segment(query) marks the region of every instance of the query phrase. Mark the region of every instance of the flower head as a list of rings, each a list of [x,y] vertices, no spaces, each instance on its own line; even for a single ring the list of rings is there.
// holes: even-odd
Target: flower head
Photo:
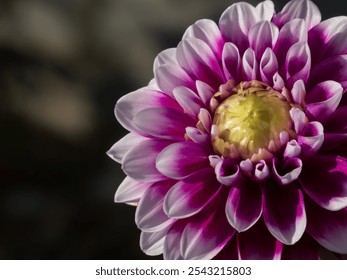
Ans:
[[[222,15],[218,25],[210,20],[199,20],[188,28],[177,48],[163,50],[154,61],[154,78],[149,85],[126,95],[117,102],[115,112],[117,119],[130,132],[110,149],[109,156],[121,164],[127,176],[116,192],[115,201],[137,205],[135,222],[142,231],[140,242],[142,250],[149,255],[163,254],[165,259],[317,259],[321,246],[336,253],[347,253],[347,98],[345,94],[347,87],[347,17],[336,17],[323,21],[316,5],[308,0],[292,0],[276,15],[272,1],[264,1],[255,7],[243,2],[231,5]]]

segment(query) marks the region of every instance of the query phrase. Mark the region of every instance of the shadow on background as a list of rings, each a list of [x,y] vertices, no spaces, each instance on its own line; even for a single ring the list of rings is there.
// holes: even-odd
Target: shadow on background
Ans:
[[[127,133],[116,121],[113,114],[114,104],[121,96],[146,84],[152,77],[152,63],[157,53],[166,48],[176,46],[187,27],[199,18],[210,18],[216,21],[232,1],[186,0],[101,0],[97,1],[87,0],[1,0],[0,5],[0,124],[1,131],[0,160],[1,191],[0,200],[0,259],[152,259],[141,252],[139,246],[139,232],[134,223],[135,207],[113,204],[114,192],[124,177],[119,165],[107,157],[105,153],[113,143]],[[324,18],[346,14],[346,7],[335,1],[315,1],[321,9]],[[285,1],[277,1],[277,11],[283,6]]]

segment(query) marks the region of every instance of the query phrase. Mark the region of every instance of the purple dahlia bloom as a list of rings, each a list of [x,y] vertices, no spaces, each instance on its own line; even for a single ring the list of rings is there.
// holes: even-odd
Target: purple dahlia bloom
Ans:
[[[210,20],[199,20],[188,28],[177,47],[162,51],[154,60],[154,78],[149,85],[130,93],[119,99],[115,108],[116,119],[130,132],[109,150],[108,155],[119,163],[127,176],[116,192],[115,201],[137,206],[135,220],[141,232],[140,246],[147,255],[163,254],[166,259],[318,259],[321,246],[338,254],[347,253],[347,98],[345,94],[347,87],[347,17],[336,17],[323,21],[316,5],[308,0],[292,0],[276,15],[272,1],[264,1],[255,7],[243,2],[231,5],[222,15],[218,24]]]

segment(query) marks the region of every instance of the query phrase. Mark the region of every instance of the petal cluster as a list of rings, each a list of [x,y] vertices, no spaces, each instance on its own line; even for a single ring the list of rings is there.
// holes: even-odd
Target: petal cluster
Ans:
[[[255,7],[245,2],[235,3],[225,10],[218,23],[206,19],[197,21],[187,29],[177,47],[161,51],[154,61],[154,78],[149,85],[130,93],[119,99],[115,108],[116,119],[130,132],[107,152],[110,157],[121,164],[126,177],[116,192],[115,201],[136,206],[135,222],[141,231],[140,246],[147,255],[163,254],[166,259],[318,259],[320,246],[339,254],[347,254],[347,96],[347,16],[336,17],[323,21],[316,5],[311,0],[292,0],[277,14],[271,1],[263,1]],[[283,97],[290,106],[289,114],[292,125],[292,133],[282,132],[276,136],[278,140],[248,158],[239,157],[237,151],[230,147],[228,156],[215,152],[212,142],[219,132],[213,121],[216,110],[224,96],[233,86],[254,81],[264,83]]]

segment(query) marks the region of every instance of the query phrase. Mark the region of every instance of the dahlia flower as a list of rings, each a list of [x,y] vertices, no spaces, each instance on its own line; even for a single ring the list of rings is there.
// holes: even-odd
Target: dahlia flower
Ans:
[[[147,255],[162,255],[167,259],[318,259],[322,247],[339,254],[347,253],[347,98],[345,94],[347,87],[347,17],[341,16],[322,21],[320,11],[314,3],[308,0],[292,0],[277,14],[274,10],[274,4],[270,1],[261,2],[256,7],[244,2],[235,3],[225,10],[217,24],[207,19],[197,21],[187,29],[177,47],[161,51],[154,61],[154,79],[146,86],[120,98],[115,107],[116,119],[130,132],[107,152],[110,157],[121,164],[126,176],[115,194],[115,201],[136,205],[135,223],[141,231],[140,246]]]

